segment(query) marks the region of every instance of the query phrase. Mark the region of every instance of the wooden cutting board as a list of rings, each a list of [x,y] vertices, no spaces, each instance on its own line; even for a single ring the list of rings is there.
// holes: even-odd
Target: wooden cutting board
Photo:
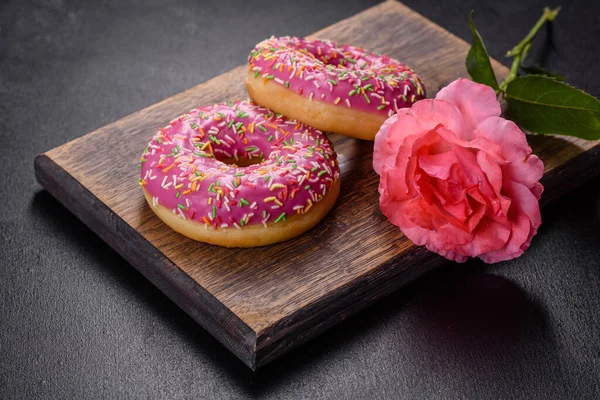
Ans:
[[[35,161],[36,178],[52,194],[252,369],[260,367],[443,262],[442,258],[415,246],[384,218],[378,208],[377,177],[371,167],[372,143],[330,134],[340,157],[342,174],[341,195],[331,213],[317,226],[297,239],[266,247],[250,249],[227,249],[192,241],[174,232],[160,221],[147,206],[137,182],[139,156],[154,132],[182,113],[202,105],[247,97],[243,83],[247,66],[241,66],[41,155]],[[465,61],[468,44],[401,4],[388,1],[317,32],[314,36],[353,44],[398,58],[416,69],[425,82],[429,97],[433,97],[439,89],[460,76],[466,76]],[[598,172],[598,142],[536,136],[529,142],[546,164],[544,201],[558,196],[578,183],[578,176],[590,177]],[[499,76],[506,76],[508,69],[494,60],[493,66]]]

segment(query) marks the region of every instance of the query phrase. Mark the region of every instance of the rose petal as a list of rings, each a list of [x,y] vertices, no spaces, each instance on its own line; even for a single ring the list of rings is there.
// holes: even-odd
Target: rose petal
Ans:
[[[477,137],[470,141],[464,140],[459,137],[448,129],[443,130],[438,128],[437,132],[444,141],[466,149],[478,150],[482,150],[489,154],[500,164],[504,164],[509,163],[504,159],[502,148],[497,144],[483,137]]]
[[[436,230],[430,232],[430,244],[440,249],[450,250],[468,256],[469,254],[463,251],[465,245],[467,245],[473,241],[474,235],[446,221],[442,221],[444,222],[436,224]],[[441,220],[437,222],[442,222]]]
[[[409,220],[409,216],[418,214],[418,212],[407,212],[406,209],[415,209],[419,207],[419,199],[414,199],[401,202],[394,202],[389,198],[381,195],[380,202],[381,212],[388,218],[391,223],[399,227],[404,234],[417,245],[424,245],[429,239],[429,233],[433,225],[430,221],[421,221],[417,224]],[[420,215],[424,218],[427,218],[427,214],[421,211]]]
[[[438,92],[436,99],[446,100],[452,102],[460,111],[464,119],[466,131],[460,132],[456,132],[463,140],[471,140],[471,134],[478,125],[488,117],[497,116],[501,115],[501,109],[494,90],[489,86],[477,83],[467,79],[459,78]],[[464,132],[464,136],[459,134]]]
[[[445,152],[440,154],[426,155],[420,156],[418,160],[419,165],[429,176],[441,179],[448,179],[450,174],[450,170],[455,163],[457,163],[457,159],[454,153],[450,152]]]
[[[537,182],[530,188],[530,189],[533,195],[539,200],[544,190],[544,188],[541,183]]]
[[[505,246],[499,250],[491,252],[487,252],[478,256],[486,263],[494,263],[511,259],[520,256],[525,250],[521,248],[529,238],[531,227],[530,222],[526,215],[514,206],[509,213],[512,228],[510,237]]]
[[[471,209],[473,210],[471,214],[468,218],[466,222],[466,226],[468,231],[472,233],[475,229],[485,214],[486,210],[486,206],[476,201],[471,200],[470,203]]]
[[[390,168],[386,165],[384,165],[381,172],[379,187],[380,196],[385,196],[393,201],[400,201],[408,199],[415,195],[410,194],[404,179],[404,175],[401,175],[398,169]]]
[[[520,183],[513,181],[509,181],[505,180],[503,184],[503,191],[512,201],[511,207],[519,207],[529,219],[533,230],[536,231],[541,224],[541,217],[538,199],[527,187]]]
[[[416,133],[418,127],[423,132],[428,131],[439,125],[441,125],[454,133],[459,137],[464,136],[465,126],[462,115],[456,105],[451,102],[431,99],[427,99],[416,102],[410,109],[410,113],[414,118],[414,125],[406,125],[405,129],[409,128],[414,129],[412,133]]]
[[[434,129],[436,126],[441,125],[454,132],[462,132],[464,129],[464,124],[459,110],[451,102],[425,99],[416,103],[410,108],[401,109],[396,115],[391,117],[384,123],[375,137],[373,167],[379,175],[383,165],[393,163],[402,144],[409,136],[415,136],[415,139]]]
[[[510,200],[501,194],[503,178],[502,168],[498,164],[494,162],[488,154],[484,152],[479,152],[477,155],[477,161],[482,171],[486,176],[487,180],[493,189],[495,194],[491,199],[491,205],[495,213],[501,211],[504,216],[507,216],[511,202]]]
[[[488,154],[484,152],[477,152],[476,159],[478,164],[494,191],[496,195],[500,194],[502,187],[502,181],[503,177],[502,172],[502,168],[498,164],[494,162]]]
[[[463,246],[463,253],[475,258],[480,254],[498,250],[504,247],[510,237],[511,231],[511,225],[506,225],[495,220],[484,216],[479,223],[473,232],[474,239],[469,243]]]
[[[416,180],[416,176],[418,167],[418,160],[422,153],[427,152],[430,147],[440,140],[436,132],[440,125],[421,135],[414,135],[406,137],[399,149],[394,162],[394,167],[396,170],[396,176],[400,179],[404,178],[405,185],[408,191],[407,194],[409,196],[417,193],[419,188],[413,184]]]
[[[440,217],[432,219],[431,222],[436,223],[436,229],[430,229],[417,225],[406,225],[401,228],[403,233],[414,243],[418,245],[426,245],[428,249],[448,258],[452,259],[466,261],[465,255],[454,250],[460,249],[462,245],[469,243],[472,239],[472,235],[451,224],[449,224]],[[413,210],[412,215],[417,213]]]
[[[468,260],[469,257],[456,253],[456,252],[440,249],[433,246],[429,243],[429,239],[430,231],[419,227],[415,226],[413,227],[408,227],[402,230],[403,234],[416,245],[420,246],[425,245],[428,250],[436,253],[450,260],[462,263]]]
[[[474,133],[474,137],[482,137],[499,144],[502,149],[503,157],[511,163],[503,166],[503,171],[508,179],[523,183],[526,187],[531,187],[540,180],[544,172],[543,162],[536,156],[532,154],[532,151],[527,142],[526,136],[518,127],[514,122],[498,117],[493,117],[485,120],[478,126]]]
[[[418,198],[415,198],[402,203],[402,212],[399,219],[403,225],[415,225],[430,230],[436,230],[435,220],[445,220],[444,216],[439,212],[441,211],[439,207],[430,205],[422,199]]]
[[[392,141],[388,142],[389,131],[391,127],[397,120],[400,113],[404,114],[409,111],[408,107],[403,109],[400,109],[398,114],[395,114],[388,118],[380,128],[375,137],[373,157],[373,165],[375,172],[379,175],[381,175],[381,168],[389,158],[393,160],[397,154],[401,141]]]
[[[450,177],[446,180],[435,180],[433,183],[433,189],[437,191],[448,203],[454,203],[465,200],[467,191],[461,183],[463,179],[459,177],[463,175],[462,169],[459,164],[453,164],[450,170]]]
[[[429,240],[429,236],[430,230],[417,226],[409,226],[401,229],[402,233],[417,246],[421,246],[426,245]]]
[[[470,206],[467,199],[465,197],[463,200],[453,203],[446,202],[442,203],[445,210],[447,212],[455,218],[459,223],[464,224],[473,211]],[[467,229],[468,233],[471,231]],[[437,197],[441,199],[441,196]]]
[[[490,186],[483,172],[477,162],[477,158],[476,154],[469,150],[456,145],[454,148],[454,152],[461,167],[462,171],[462,183],[464,187],[468,187],[477,185],[482,192],[487,196],[493,196],[493,190]]]

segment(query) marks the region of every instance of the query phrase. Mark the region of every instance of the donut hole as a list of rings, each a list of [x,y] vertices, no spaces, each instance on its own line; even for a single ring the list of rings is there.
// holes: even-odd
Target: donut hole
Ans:
[[[306,47],[302,47],[299,43],[294,46],[300,52],[314,59],[322,62],[326,65],[330,65],[337,68],[352,70],[361,70],[371,68],[372,62],[365,55],[357,51],[346,51],[342,53],[339,49],[332,47],[328,43],[324,43],[319,41],[314,41],[313,44],[306,45]]]
[[[259,164],[268,159],[271,153],[271,149],[263,144],[256,140],[253,140],[249,143],[245,143],[241,141],[233,144],[233,147],[225,147],[222,143],[213,147],[214,151],[214,156],[216,160],[230,166],[245,167]]]
[[[259,157],[249,158],[243,157],[239,157],[237,161],[234,157],[230,157],[228,158],[220,159],[219,161],[225,164],[234,166],[243,167],[247,167],[253,165],[260,164],[263,160],[262,161]]]

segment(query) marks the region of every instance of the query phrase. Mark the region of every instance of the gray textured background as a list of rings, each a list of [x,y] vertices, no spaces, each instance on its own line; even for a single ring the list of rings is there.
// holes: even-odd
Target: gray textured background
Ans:
[[[520,259],[488,267],[478,262],[445,266],[355,316],[256,374],[251,372],[34,182],[34,156],[245,62],[248,50],[268,35],[305,35],[364,9],[377,2],[356,0],[345,2],[220,1],[211,4],[186,0],[169,1],[0,1],[0,130],[3,152],[0,158],[0,245],[0,398],[243,398],[247,397],[300,398],[600,398],[600,179],[593,180],[543,211],[543,226],[528,252]],[[499,58],[522,37],[539,16],[546,1],[409,1],[405,3],[467,41],[471,39],[466,20],[469,9],[475,9],[475,20],[493,57]],[[554,29],[554,49],[544,50],[538,45],[533,55],[592,94],[600,96],[598,2],[565,2]]]

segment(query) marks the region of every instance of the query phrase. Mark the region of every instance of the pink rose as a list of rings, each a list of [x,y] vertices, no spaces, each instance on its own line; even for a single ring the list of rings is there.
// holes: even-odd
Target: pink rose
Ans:
[[[501,109],[493,89],[466,79],[458,79],[439,92],[435,99],[422,100],[390,117],[380,129],[374,142],[374,169],[380,176],[379,194],[381,211],[412,241],[451,260],[464,263],[469,257],[478,257],[489,264],[518,257],[527,249],[541,222],[539,202],[544,187],[539,183],[544,171],[543,162],[531,152],[524,133],[512,122],[500,117]]]

